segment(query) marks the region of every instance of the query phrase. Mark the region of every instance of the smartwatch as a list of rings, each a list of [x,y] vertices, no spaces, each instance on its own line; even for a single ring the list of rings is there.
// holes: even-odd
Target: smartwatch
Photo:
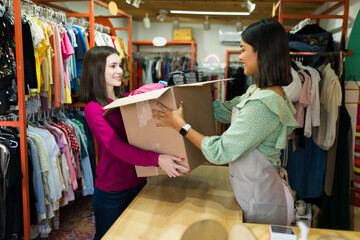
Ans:
[[[184,125],[180,130],[179,133],[183,136],[185,136],[188,132],[191,127],[191,125],[189,124]]]

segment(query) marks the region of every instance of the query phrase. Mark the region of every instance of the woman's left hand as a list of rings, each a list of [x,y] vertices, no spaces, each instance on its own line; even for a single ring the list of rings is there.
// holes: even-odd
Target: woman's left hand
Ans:
[[[179,107],[178,109],[173,111],[161,103],[157,101],[155,103],[163,110],[161,111],[153,109],[152,110],[152,114],[153,118],[160,120],[161,122],[156,124],[156,126],[166,126],[171,127],[179,131],[186,123],[183,118],[183,101],[180,102]]]

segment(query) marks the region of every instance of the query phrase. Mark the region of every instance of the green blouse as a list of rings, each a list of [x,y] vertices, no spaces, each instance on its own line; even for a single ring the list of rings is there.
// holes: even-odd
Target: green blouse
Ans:
[[[215,164],[226,164],[234,161],[250,152],[255,148],[261,153],[276,167],[281,165],[280,156],[280,150],[286,148],[287,137],[298,125],[294,117],[296,110],[285,93],[285,100],[278,94],[271,90],[259,90],[250,95],[256,89],[256,85],[252,85],[248,89],[246,93],[231,100],[224,103],[217,100],[213,102],[215,118],[218,122],[231,123],[232,111],[234,107],[238,109],[238,114],[229,127],[221,136],[208,136],[203,139],[201,145],[201,149],[207,160]]]

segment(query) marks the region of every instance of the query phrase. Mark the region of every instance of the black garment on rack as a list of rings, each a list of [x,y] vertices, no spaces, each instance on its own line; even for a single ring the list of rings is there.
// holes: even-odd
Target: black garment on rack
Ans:
[[[1,176],[0,181],[0,190],[2,197],[5,190],[6,192],[6,199],[2,199],[4,202],[4,204],[0,206],[6,208],[5,223],[1,222],[0,226],[7,226],[4,228],[0,228],[0,239],[7,239],[12,237],[21,238],[23,235],[23,219],[22,196],[22,177],[20,158],[20,149],[18,143],[18,147],[14,148],[9,147],[10,153],[10,158],[5,180],[6,182],[6,186],[3,190],[3,176]],[[0,219],[3,219],[1,215]]]
[[[243,67],[235,68],[229,67],[228,72],[228,78],[235,78],[235,79],[231,81],[227,81],[226,100],[230,100],[237,96],[239,96],[245,93],[247,89],[247,80],[245,74],[244,76],[244,71]]]
[[[322,198],[322,204],[319,219],[319,227],[322,228],[344,230],[352,230],[350,215],[350,171],[351,161],[349,148],[352,148],[352,139],[351,118],[345,106],[345,94],[344,79],[341,80],[342,90],[342,105],[340,106],[339,115],[338,141],[336,151],[335,170],[334,175],[332,196],[327,196],[324,192]],[[345,77],[345,71],[341,76]]]
[[[16,77],[16,69],[13,68],[13,60],[11,56],[11,52],[15,53],[14,44],[12,40],[11,34],[13,27],[10,20],[5,17],[0,17],[0,114],[4,113],[5,111],[9,110],[10,106],[10,91],[12,82]]]
[[[33,183],[33,168],[32,161],[33,163],[31,151],[29,145],[28,146],[28,168],[29,186],[29,195],[30,213],[30,224],[32,225],[36,225],[37,223],[37,217],[36,202],[36,198]]]
[[[23,18],[22,22],[22,26],[23,46],[23,53],[24,69],[25,91],[25,95],[29,95],[29,89],[27,88],[35,89],[38,87],[37,84],[36,68],[35,61],[35,57],[33,45],[31,32],[29,22]]]

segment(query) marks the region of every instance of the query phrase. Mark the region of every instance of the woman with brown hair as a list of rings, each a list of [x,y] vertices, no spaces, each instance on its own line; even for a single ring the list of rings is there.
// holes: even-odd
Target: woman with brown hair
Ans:
[[[116,220],[144,186],[146,182],[146,178],[136,176],[134,165],[145,166],[159,166],[171,177],[181,176],[186,172],[190,171],[183,166],[176,163],[183,158],[143,150],[129,144],[127,138],[120,111],[111,113],[104,116],[105,111],[103,107],[117,99],[125,96],[120,91],[120,87],[122,83],[122,70],[119,54],[115,48],[104,46],[91,48],[85,55],[82,66],[82,71],[80,81],[80,91],[81,99],[87,103],[84,111],[86,120],[96,140],[99,156],[99,162],[96,169],[95,189],[92,204],[94,210],[96,231],[94,239],[100,239]]]

